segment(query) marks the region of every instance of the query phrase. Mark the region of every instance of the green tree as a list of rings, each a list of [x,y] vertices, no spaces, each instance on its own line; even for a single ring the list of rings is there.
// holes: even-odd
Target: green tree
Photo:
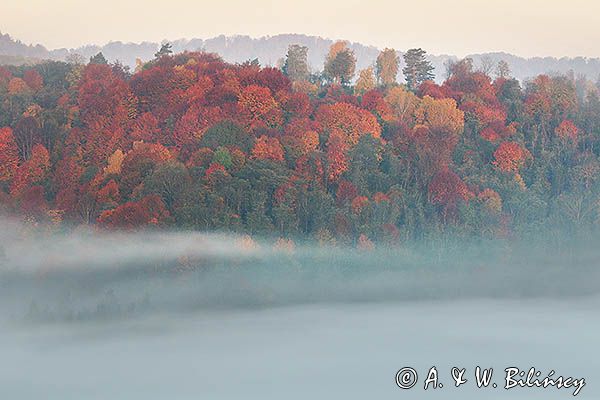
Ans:
[[[241,126],[230,120],[225,120],[214,125],[205,132],[200,141],[200,146],[216,149],[221,146],[230,148],[231,147],[238,147],[243,151],[248,152],[252,148],[253,144],[252,136],[245,132]]]
[[[108,63],[102,52],[97,53],[97,54],[90,58],[90,64],[102,64],[107,65]]]
[[[168,42],[166,42],[161,45],[161,47],[157,53],[155,53],[155,58],[158,59],[162,58],[163,56],[167,56],[173,53],[172,49],[172,45]]]
[[[298,191],[298,197],[296,201],[297,205],[297,211],[298,219],[301,231],[306,234],[315,233],[320,230],[331,226],[333,216],[335,211],[334,202],[332,196],[322,188],[312,184],[307,190]]]
[[[155,194],[159,195],[165,204],[169,211],[173,211],[175,205],[179,202],[190,182],[190,178],[187,169],[182,163],[173,161],[163,163],[156,167],[152,174],[147,177],[144,182],[144,189],[147,194]]]
[[[403,73],[409,89],[414,90],[422,83],[429,80],[433,80],[435,76],[433,73],[434,68],[426,58],[426,52],[420,48],[416,49],[409,49],[404,55],[405,66],[403,69]]]
[[[355,147],[349,152],[350,166],[347,174],[348,180],[357,187],[359,194],[367,196],[378,191],[385,192],[390,183],[386,181],[386,176],[380,171],[380,162],[383,152],[383,146],[380,140],[370,135],[362,135]]]
[[[218,147],[213,156],[213,160],[212,161],[224,166],[228,171],[233,165],[233,163],[231,155],[228,149],[224,147],[220,146],[221,147]]]
[[[308,80],[309,76],[309,71],[307,58],[308,52],[308,47],[295,44],[289,46],[284,65],[282,69],[284,74],[289,77],[293,81],[301,81]]]
[[[250,209],[246,217],[246,224],[248,231],[254,234],[267,234],[273,231],[272,221],[267,214],[266,203],[268,198],[264,192],[254,191],[252,197]]]
[[[356,58],[353,51],[347,47],[346,42],[336,42],[331,47],[324,66],[324,74],[327,79],[335,83],[338,83],[346,85],[350,83],[354,75],[356,66]]]

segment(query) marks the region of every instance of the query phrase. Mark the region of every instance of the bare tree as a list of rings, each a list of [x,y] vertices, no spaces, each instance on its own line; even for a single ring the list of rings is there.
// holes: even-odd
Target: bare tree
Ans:
[[[504,60],[500,60],[498,63],[496,70],[496,76],[499,78],[507,78],[509,77],[511,73],[509,63]]]
[[[495,65],[493,59],[488,55],[486,55],[481,58],[479,70],[481,72],[488,76],[492,76],[491,75],[494,70]]]

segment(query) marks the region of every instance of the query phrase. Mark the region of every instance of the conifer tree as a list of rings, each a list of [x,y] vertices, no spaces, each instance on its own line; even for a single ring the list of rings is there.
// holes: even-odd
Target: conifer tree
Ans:
[[[407,86],[410,90],[414,90],[422,83],[429,80],[433,80],[435,76],[433,73],[434,68],[426,58],[426,52],[420,48],[416,49],[410,49],[404,54],[405,66],[403,69],[403,73],[407,82]]]

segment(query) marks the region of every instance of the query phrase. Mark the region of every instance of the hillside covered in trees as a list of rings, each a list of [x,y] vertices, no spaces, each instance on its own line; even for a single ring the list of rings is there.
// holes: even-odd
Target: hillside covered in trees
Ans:
[[[568,229],[591,227],[600,222],[600,110],[599,87],[583,78],[542,75],[520,85],[504,62],[494,67],[494,78],[475,68],[469,58],[451,64],[447,81],[434,84],[431,64],[421,49],[408,50],[401,65],[396,51],[387,48],[378,55],[375,66],[356,71],[356,53],[343,42],[333,43],[319,73],[312,73],[308,66],[308,47],[292,44],[281,68],[261,67],[257,61],[235,64],[224,62],[218,55],[196,52],[173,54],[169,45],[164,45],[151,62],[140,64],[134,73],[119,63],[108,63],[100,52],[85,64],[54,61],[28,66],[0,68],[0,204],[3,211],[33,222],[92,224],[111,229],[149,228],[216,230],[343,243],[369,247],[376,242],[396,242],[447,232],[468,236],[502,237],[557,226]],[[395,81],[401,68],[407,82]]]

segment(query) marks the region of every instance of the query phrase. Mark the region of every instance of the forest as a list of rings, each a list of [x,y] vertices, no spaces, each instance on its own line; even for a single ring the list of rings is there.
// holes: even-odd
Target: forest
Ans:
[[[217,54],[198,52],[173,53],[169,44],[164,44],[151,61],[139,62],[134,71],[118,62],[109,63],[100,52],[89,60],[49,61],[33,65],[0,67],[0,212],[34,225],[46,225],[58,230],[82,225],[121,230],[150,229],[220,231],[260,237],[275,237],[288,244],[298,239],[355,246],[361,249],[446,234],[458,237],[508,238],[531,233],[594,229],[600,221],[600,87],[574,74],[541,76],[522,82],[512,77],[506,62],[482,70],[468,58],[448,65],[446,71],[434,71],[422,49],[412,49],[403,54],[405,82],[397,82],[401,62],[395,49],[384,49],[372,66],[356,72],[356,57],[345,41],[333,43],[319,73],[310,72],[307,47],[292,44],[281,67],[262,67],[256,59],[238,64],[225,63]],[[434,73],[447,76],[443,84],[434,83]]]

